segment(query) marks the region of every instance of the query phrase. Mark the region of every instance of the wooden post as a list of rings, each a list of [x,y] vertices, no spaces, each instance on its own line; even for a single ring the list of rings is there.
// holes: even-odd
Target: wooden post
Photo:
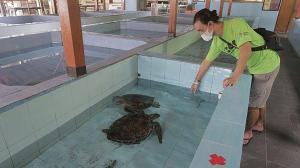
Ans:
[[[169,7],[170,9],[169,17],[168,26],[168,31],[169,37],[175,37],[176,35],[176,28],[177,16],[178,0],[171,0],[169,1],[170,5]]]
[[[228,7],[227,16],[230,16],[231,14],[232,4],[232,0],[230,0],[228,1],[229,5],[228,3],[229,6]]]
[[[99,11],[99,1],[97,0],[95,0],[95,10],[98,11]]]
[[[54,8],[54,14],[58,14],[57,1],[58,0],[53,0]]]
[[[58,2],[58,6],[60,21],[62,37],[63,42],[64,46],[64,58],[65,56],[67,74],[70,76],[74,77],[78,77],[82,75],[86,74],[86,67],[85,62],[83,42],[81,25],[80,14],[80,9],[79,5],[78,0],[60,0],[56,2]]]
[[[109,0],[104,0],[104,10],[109,10]]]
[[[40,2],[41,12],[42,10],[42,15],[46,14],[45,13],[44,4],[43,0],[38,1]]]
[[[295,9],[295,16],[293,16],[297,19],[299,19],[300,17],[300,0],[299,0],[296,2]]]
[[[6,16],[6,8],[5,10],[4,2],[1,0],[0,5],[1,11],[3,16]]]
[[[211,0],[206,0],[205,3],[205,8],[210,9],[210,6]]]
[[[224,4],[224,0],[220,0],[219,14],[219,17],[222,17],[223,10]]]

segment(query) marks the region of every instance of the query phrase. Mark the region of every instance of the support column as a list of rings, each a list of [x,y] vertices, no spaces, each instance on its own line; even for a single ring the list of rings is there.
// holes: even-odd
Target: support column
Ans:
[[[0,2],[0,9],[4,17],[5,15],[6,17],[6,10],[3,2],[1,0]]]
[[[104,10],[109,10],[109,0],[104,0]]]
[[[229,2],[228,7],[227,16],[230,16],[231,14],[232,4],[232,0],[228,0],[228,4]]]
[[[74,77],[78,77],[82,75],[86,74],[86,69],[84,53],[82,33],[80,15],[80,9],[79,5],[78,0],[60,0],[56,2],[58,2],[58,6],[61,28],[62,38],[64,46],[64,58],[65,56],[67,74],[70,76]]]
[[[220,0],[219,14],[219,17],[222,17],[223,10],[224,4],[224,0]]]
[[[95,0],[95,10],[98,11],[99,11],[99,0]]]
[[[54,14],[58,14],[57,0],[53,0],[54,8]]]
[[[178,0],[170,0],[169,3],[170,6],[169,7],[170,9],[168,26],[168,31],[169,37],[175,37],[176,35],[176,28],[177,16]]]
[[[205,3],[205,8],[210,9],[210,6],[211,0],[206,0]]]

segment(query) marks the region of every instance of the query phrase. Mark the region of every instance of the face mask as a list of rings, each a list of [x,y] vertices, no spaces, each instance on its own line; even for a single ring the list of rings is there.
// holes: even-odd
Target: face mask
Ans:
[[[213,37],[213,31],[209,32],[208,27],[206,31],[207,32],[202,33],[201,35],[202,39],[206,41],[210,41]]]

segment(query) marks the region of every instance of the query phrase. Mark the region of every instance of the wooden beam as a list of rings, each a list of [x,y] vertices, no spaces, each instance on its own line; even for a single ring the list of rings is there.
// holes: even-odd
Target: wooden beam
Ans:
[[[300,17],[300,0],[299,0],[296,2],[295,9],[295,16],[293,16],[297,19],[299,19]]]
[[[228,6],[227,16],[230,16],[231,14],[232,4],[232,0],[229,0],[228,3],[229,3]]]
[[[210,9],[210,6],[211,0],[206,0],[205,3],[205,8]]]
[[[170,5],[170,11],[169,16],[168,27],[168,31],[169,37],[175,37],[176,35],[176,28],[177,16],[178,0],[171,0],[169,1]]]
[[[58,2],[58,6],[60,21],[62,37],[64,48],[64,54],[66,65],[67,73],[69,76],[76,77],[86,74],[86,67],[85,62],[83,42],[81,25],[80,14],[80,9],[79,5],[78,0],[60,0],[56,2]]]
[[[222,16],[224,5],[224,0],[220,0],[219,14],[219,17],[223,17]]]

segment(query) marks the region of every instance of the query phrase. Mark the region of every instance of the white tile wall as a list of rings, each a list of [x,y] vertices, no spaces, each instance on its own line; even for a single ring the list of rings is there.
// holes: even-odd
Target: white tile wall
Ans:
[[[194,80],[197,73],[198,67],[196,64],[188,63],[185,62],[181,62],[180,76],[180,80],[182,84],[182,87],[191,87],[192,83]]]
[[[71,90],[71,86],[70,85],[66,85],[64,86],[59,88],[51,92],[51,94],[53,98],[53,104],[55,104],[54,109],[55,107],[55,115],[57,122],[57,127],[61,126],[61,125],[74,117],[73,112],[72,114],[73,107]]]
[[[45,127],[47,127],[49,131],[50,131],[54,130],[56,126],[55,113],[56,110],[52,95],[50,94],[46,94],[41,96],[37,99],[34,99],[28,102],[29,113],[29,117],[32,122],[33,127],[35,134],[38,140],[39,139],[51,132],[41,131],[39,131]],[[52,128],[48,127],[52,126]]]
[[[135,56],[127,59],[119,63],[113,65],[94,73],[89,76],[84,77],[70,83],[62,86],[50,92],[35,98],[6,112],[0,114],[0,161],[6,160],[9,156],[9,151],[11,155],[15,154],[35,142],[39,139],[65,123],[92,105],[92,103],[96,103],[106,96],[116,91],[136,79],[138,70],[137,65],[139,57]]]
[[[139,56],[138,63],[138,71],[140,75],[140,78],[145,79],[161,82],[169,84],[174,85],[190,88],[200,66],[199,64],[194,64],[190,63],[171,60],[160,58],[143,56]],[[201,82],[199,90],[202,91],[216,94],[223,90],[222,83],[223,79],[231,74],[231,70],[229,70],[222,68],[215,67],[211,67],[207,72],[203,78]]]
[[[104,87],[103,71],[99,71],[97,72],[92,74],[86,77],[88,82],[88,92],[90,99],[94,104],[103,99],[103,85]]]
[[[73,105],[74,115],[78,115],[81,112],[89,107],[88,105],[89,97],[88,87],[88,83],[85,77],[75,81],[70,84],[71,88],[72,101]]]
[[[14,154],[25,148],[27,146],[33,143],[36,139],[32,123],[33,122],[35,122],[29,118],[28,105],[26,103],[19,106],[5,112],[1,114],[0,119],[0,125],[3,136],[7,144],[11,154]]]
[[[211,92],[215,94],[217,94],[222,91],[224,90],[223,85],[223,80],[228,77],[229,77],[232,71],[232,70],[216,67],[215,68],[212,88]]]
[[[0,151],[0,163],[4,161],[10,157],[8,150],[6,148]]]
[[[152,57],[151,60],[152,64],[151,71],[151,80],[159,82],[164,82],[165,78],[166,65],[167,61],[166,59],[156,58],[157,57]]]
[[[145,79],[149,79],[150,81],[151,75],[152,62],[151,57],[143,56],[139,56],[138,59],[138,73],[140,74],[140,78]]]

